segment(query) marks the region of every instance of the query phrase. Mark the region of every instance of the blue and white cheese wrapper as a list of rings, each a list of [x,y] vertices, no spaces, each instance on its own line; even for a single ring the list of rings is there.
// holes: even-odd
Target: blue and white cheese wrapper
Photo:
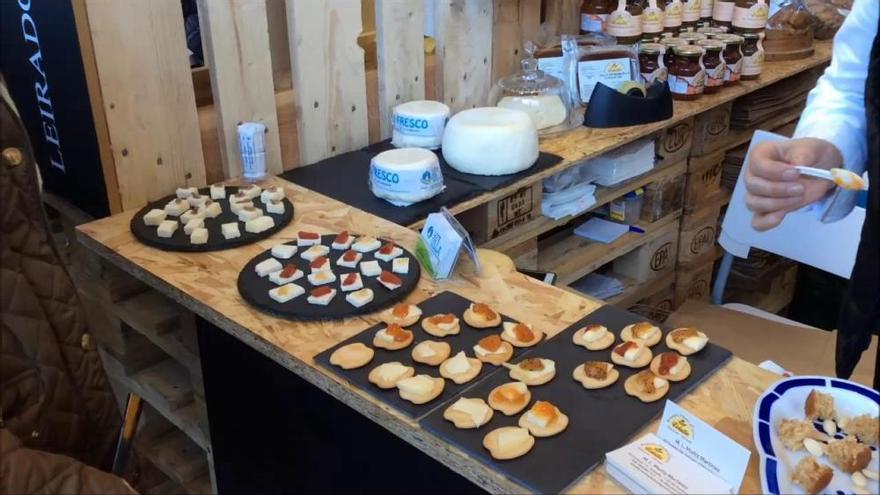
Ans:
[[[415,100],[395,106],[392,110],[392,145],[399,148],[410,147],[416,147],[430,149],[438,149],[441,145],[446,123],[450,114],[450,110],[448,106],[440,102],[427,100]]]
[[[387,201],[396,206],[407,206],[430,198],[442,192],[445,187],[438,157],[435,153],[421,148],[400,148],[380,153],[371,159],[370,176],[370,187],[374,195]]]

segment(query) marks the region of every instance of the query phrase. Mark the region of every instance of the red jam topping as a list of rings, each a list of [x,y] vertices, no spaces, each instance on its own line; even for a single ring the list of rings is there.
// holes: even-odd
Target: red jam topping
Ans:
[[[514,328],[514,333],[517,339],[521,342],[531,342],[535,337],[534,332],[527,326],[519,322]]]
[[[451,324],[455,322],[456,318],[453,314],[442,314],[440,315],[436,315],[429,318],[430,322],[434,324]]]
[[[297,234],[300,239],[304,239],[313,240],[319,239],[319,234],[311,232],[301,231]]]
[[[350,236],[349,235],[347,231],[343,231],[337,235],[334,241],[334,243],[339,244],[346,244],[348,241]]]
[[[313,297],[321,297],[327,295],[331,293],[333,289],[332,289],[328,286],[322,286],[317,288],[316,288],[311,291],[310,294]]]
[[[292,264],[288,264],[288,265],[284,267],[280,274],[281,278],[289,278],[296,274],[298,270],[296,266]]]
[[[393,251],[396,246],[393,242],[388,242],[379,249],[378,253],[381,254],[386,255],[390,255]]]
[[[614,350],[614,352],[622,357],[625,356],[626,352],[631,348],[637,347],[636,343],[631,341],[627,341],[617,346]]]
[[[398,277],[392,273],[387,271],[382,271],[379,277],[379,280],[388,284],[395,285],[402,285],[402,280]]]
[[[497,314],[492,309],[489,305],[482,303],[475,303],[472,309],[475,314],[481,315],[488,320],[492,320],[496,318]]]
[[[359,253],[353,250],[348,250],[342,255],[342,259],[347,262],[353,262],[353,261],[357,260],[358,256]]]
[[[409,304],[397,304],[392,310],[392,315],[398,318],[406,318],[409,314]]]
[[[390,324],[386,329],[386,334],[392,336],[395,342],[403,342],[409,338],[410,332],[405,330],[400,326],[396,324]]]
[[[660,362],[658,371],[662,375],[668,375],[673,367],[676,366],[679,360],[678,354],[670,352],[666,352],[661,355]]]
[[[358,277],[356,273],[350,273],[344,277],[342,284],[348,286],[346,285],[351,285],[355,283],[358,279]]]
[[[317,258],[310,263],[310,268],[313,269],[319,268],[325,265],[328,261],[327,257],[322,256]]]
[[[490,352],[494,352],[501,347],[502,343],[500,336],[496,335],[491,335],[482,339],[478,342],[478,346]]]

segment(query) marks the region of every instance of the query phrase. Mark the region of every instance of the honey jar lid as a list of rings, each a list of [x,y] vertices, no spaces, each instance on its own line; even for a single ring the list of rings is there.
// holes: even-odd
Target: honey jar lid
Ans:
[[[701,56],[704,52],[703,48],[699,46],[693,45],[677,45],[673,46],[673,50],[674,54],[687,57],[692,56]]]
[[[715,39],[723,42],[726,44],[741,44],[744,42],[744,38],[742,36],[734,34],[725,34],[721,35],[716,35]]]
[[[660,40],[660,44],[661,44],[667,47],[679,45],[684,45],[688,44],[688,41],[680,38],[665,38]]]
[[[708,50],[722,50],[726,47],[723,41],[712,39],[707,39],[705,40],[698,40],[697,45],[702,47]]]
[[[665,45],[658,43],[642,43],[639,49],[640,53],[644,53],[650,55],[655,55],[659,54],[664,53],[666,49]]]

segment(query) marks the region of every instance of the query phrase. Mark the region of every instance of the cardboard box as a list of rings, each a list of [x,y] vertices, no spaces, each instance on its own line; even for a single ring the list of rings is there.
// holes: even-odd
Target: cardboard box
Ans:
[[[712,285],[712,280],[714,265],[714,258],[709,258],[706,262],[693,268],[681,269],[676,273],[675,298],[675,307],[677,308],[689,300],[695,300],[705,302],[710,300]]]
[[[542,185],[540,181],[532,185],[521,188],[506,196],[491,201],[459,214],[457,218],[469,233],[476,244],[480,244],[497,237],[529,222],[541,216]]]
[[[666,163],[675,163],[685,159],[690,155],[692,145],[694,120],[693,118],[689,118],[678,123],[662,131],[660,131],[656,142],[656,154],[660,156],[662,161]]]
[[[721,188],[722,173],[725,156],[724,152],[717,152],[712,154],[700,157],[691,157],[688,162],[688,172],[686,176],[686,182],[684,196],[684,212],[693,212],[714,196]]]
[[[718,232],[718,218],[720,214],[720,205],[716,204],[683,217],[681,223],[681,229],[679,241],[678,260],[679,265],[691,266],[711,252],[714,257]]]
[[[648,281],[672,272],[676,265],[678,246],[679,222],[675,221],[663,229],[665,232],[655,239],[616,259],[613,263],[613,269],[615,273],[628,277],[640,283]]]
[[[694,121],[693,140],[691,151],[691,156],[702,156],[718,150],[725,146],[730,127],[730,119],[733,102],[728,103],[702,113],[696,116]]]

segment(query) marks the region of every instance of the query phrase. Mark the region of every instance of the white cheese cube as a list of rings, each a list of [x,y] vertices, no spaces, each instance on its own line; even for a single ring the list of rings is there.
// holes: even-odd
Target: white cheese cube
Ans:
[[[195,229],[190,236],[190,240],[192,244],[203,244],[207,243],[209,236],[209,231],[205,228],[201,227]]]
[[[274,214],[283,214],[285,211],[285,205],[283,201],[270,200],[266,205],[266,212]]]
[[[209,200],[199,211],[204,213],[205,217],[210,218],[215,218],[221,214],[222,214],[222,207],[219,203],[215,201]]]
[[[210,193],[211,199],[217,200],[218,199],[222,199],[226,198],[226,190],[225,186],[219,184],[215,184],[210,186]]]
[[[191,207],[201,207],[209,200],[208,196],[200,194],[196,192],[191,194],[187,199]]]
[[[346,297],[346,301],[356,307],[361,307],[367,304],[373,300],[374,295],[372,290],[368,288],[363,289],[349,293]]]
[[[232,222],[230,223],[225,223],[221,225],[221,232],[225,239],[227,240],[240,237],[241,233],[240,234],[239,226],[237,222]]]
[[[363,253],[370,252],[380,248],[382,243],[377,239],[370,237],[360,237],[353,243],[352,248],[356,251]]]
[[[288,259],[292,258],[297,251],[297,247],[293,245],[287,244],[280,244],[272,247],[271,252],[272,256],[282,259]]]
[[[378,261],[373,260],[371,261],[360,262],[360,269],[361,273],[365,276],[372,277],[380,275],[382,271]]]
[[[199,208],[194,208],[196,209],[191,209],[183,213],[180,217],[180,222],[185,225],[195,218],[204,218],[204,212]]]
[[[279,303],[284,303],[302,295],[305,292],[303,288],[295,284],[291,283],[269,290],[269,296],[275,301]]]
[[[356,268],[361,260],[363,256],[362,254],[351,250],[345,253],[337,259],[337,265],[339,266],[351,268]]]
[[[195,187],[179,187],[176,191],[176,197],[182,199],[186,199],[190,197],[194,193],[198,194],[198,189]]]
[[[313,261],[319,257],[327,255],[329,252],[329,247],[322,245],[313,245],[304,251],[301,255],[302,258],[309,261]]]
[[[177,198],[169,202],[164,208],[165,213],[169,216],[179,216],[185,212],[189,209],[189,203],[184,199]]]
[[[260,216],[260,217],[249,220],[245,223],[245,228],[246,232],[253,233],[260,233],[272,228],[275,226],[274,220],[270,217],[266,216]]]
[[[245,187],[239,188],[239,192],[243,193],[246,196],[251,200],[260,196],[262,189],[258,186],[254,184]]]
[[[152,209],[144,215],[143,220],[145,225],[150,226],[158,226],[163,221],[164,221],[167,215],[164,210],[156,209]]]
[[[328,284],[336,281],[336,275],[330,270],[320,270],[312,273],[308,275],[308,280],[312,285],[317,286]]]
[[[301,247],[305,247],[315,245],[321,243],[321,236],[316,233],[303,231],[299,231],[297,235],[297,245]]]
[[[187,235],[192,235],[193,231],[199,228],[204,228],[204,218],[193,218],[184,225],[184,233]]]
[[[273,272],[269,274],[269,280],[278,285],[283,285],[298,280],[304,276],[304,272],[294,266],[289,269],[287,268]],[[290,273],[291,269],[294,272]]]
[[[157,229],[157,233],[158,237],[163,238],[170,238],[178,228],[178,222],[175,220],[163,220],[159,225]]]
[[[271,201],[279,201],[285,197],[285,194],[283,188],[275,186],[264,189],[260,195],[261,201],[265,204]]]
[[[408,274],[409,270],[409,265],[410,259],[407,257],[400,258],[395,258],[392,262],[392,272],[400,274]]]
[[[396,258],[401,255],[402,255],[403,251],[400,247],[394,246],[389,253],[376,252],[375,258],[379,260],[387,262],[392,260]]]
[[[273,272],[282,270],[283,268],[280,262],[273,258],[270,258],[259,263],[255,266],[255,270],[258,276],[263,277]]]
[[[310,295],[307,300],[310,304],[323,306],[327,306],[337,294],[336,289],[330,289],[329,292],[324,291],[319,295]],[[316,291],[312,291],[313,293]]]
[[[241,210],[247,207],[254,207],[253,202],[249,199],[240,200],[230,199],[229,203],[230,205],[230,211],[234,214],[240,214]]]
[[[244,206],[238,213],[238,220],[242,222],[246,222],[264,215],[261,209],[254,206]]]
[[[346,274],[341,275],[341,288],[343,292],[349,292],[359,290],[363,288],[363,284],[362,279],[360,274],[356,272],[352,273]]]

